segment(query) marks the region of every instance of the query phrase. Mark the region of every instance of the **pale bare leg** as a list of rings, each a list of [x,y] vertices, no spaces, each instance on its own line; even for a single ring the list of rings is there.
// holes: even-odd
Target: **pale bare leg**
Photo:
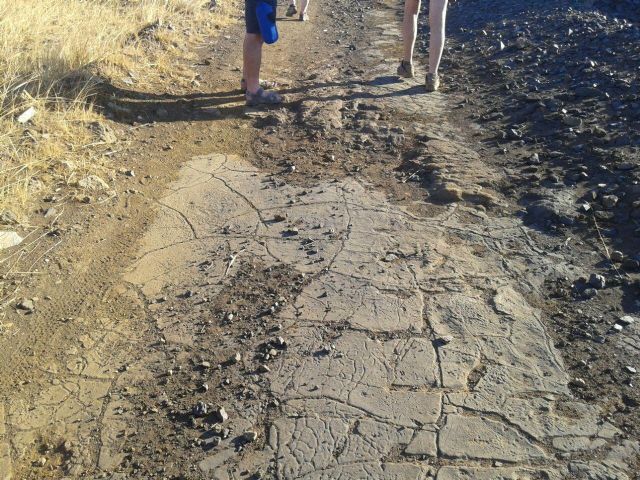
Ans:
[[[444,48],[445,38],[446,13],[448,0],[430,0],[429,13],[430,34],[429,55],[429,74],[437,74]]]
[[[411,65],[413,64],[413,54],[417,33],[417,26],[418,18],[421,2],[420,0],[406,0],[405,2],[402,37],[403,37],[403,61]]]

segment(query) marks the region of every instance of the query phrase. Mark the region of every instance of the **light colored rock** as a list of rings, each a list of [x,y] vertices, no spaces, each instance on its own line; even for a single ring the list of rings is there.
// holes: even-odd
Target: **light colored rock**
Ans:
[[[437,435],[435,431],[423,430],[425,431],[418,431],[405,450],[404,453],[408,455],[424,455],[433,457],[437,457]]]
[[[542,449],[532,443],[518,431],[502,422],[479,417],[455,415],[447,415],[445,424],[440,433],[438,445],[441,453],[447,457],[463,459],[477,459],[496,460],[510,462],[521,462],[541,460],[547,458]]]
[[[22,243],[23,239],[17,232],[13,231],[0,231],[0,250],[10,248],[18,245]]]
[[[88,175],[82,179],[77,182],[78,186],[85,189],[94,191],[107,190],[110,186],[103,179],[96,175]]]
[[[504,468],[496,467],[490,468],[484,467],[444,466],[437,473],[436,480],[532,480],[542,478],[553,480],[560,480],[564,478],[559,472],[547,469],[543,469],[537,470],[533,468]]]
[[[37,111],[34,107],[30,107],[16,118],[17,122],[21,124],[25,124],[27,123],[34,118],[37,112]]]

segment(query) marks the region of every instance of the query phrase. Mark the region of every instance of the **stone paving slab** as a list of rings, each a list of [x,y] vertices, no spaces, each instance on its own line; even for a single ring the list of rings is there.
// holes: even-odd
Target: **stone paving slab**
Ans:
[[[204,233],[206,220],[218,207],[218,197],[232,196],[231,204],[242,204],[253,213],[241,215],[235,236],[218,235],[215,229],[186,243],[203,246],[173,260],[169,271],[164,263],[172,247],[163,246],[164,256],[147,255],[128,277],[144,290],[151,284],[154,292],[184,283],[205,252],[243,248],[243,254],[273,265],[283,262],[312,277],[295,301],[278,314],[288,344],[287,353],[274,362],[268,375],[270,394],[281,401],[282,415],[271,420],[264,456],[275,459],[278,478],[465,478],[563,478],[571,469],[585,468],[571,456],[591,452],[593,468],[622,475],[626,468],[622,456],[601,456],[615,446],[619,431],[602,419],[598,409],[573,400],[567,387],[569,376],[544,327],[540,312],[529,304],[518,288],[534,291],[537,284],[523,275],[526,256],[505,255],[500,248],[507,240],[513,249],[531,254],[529,241],[515,219],[485,216],[466,225],[461,207],[453,205],[437,218],[420,219],[387,202],[383,195],[353,178],[320,186],[302,195],[299,186],[269,187],[269,177],[237,158],[216,155],[194,159],[194,169],[225,187],[208,191],[202,182],[180,189],[180,199],[165,198],[169,209],[184,215],[186,227]],[[232,454],[224,449],[204,460],[199,468],[223,478],[224,463]],[[306,238],[315,242],[317,263],[299,247]],[[270,222],[277,209],[287,209],[287,222]],[[540,268],[554,269],[553,259],[539,258]],[[223,276],[222,262],[213,268],[212,278]],[[434,469],[428,460],[456,464]],[[148,245],[161,235],[151,227]],[[292,224],[297,228],[296,236],[286,233]],[[473,254],[482,246],[483,256]],[[451,342],[440,341],[449,334]]]

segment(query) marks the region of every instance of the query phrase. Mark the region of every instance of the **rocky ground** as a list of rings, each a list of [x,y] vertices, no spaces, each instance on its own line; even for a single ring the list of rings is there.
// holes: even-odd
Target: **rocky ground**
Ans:
[[[575,264],[585,266],[587,274],[580,278],[546,278],[551,329],[575,379],[571,387],[579,397],[604,404],[621,428],[637,436],[640,420],[638,407],[640,399],[633,372],[638,364],[637,334],[621,318],[639,309],[640,234],[640,90],[635,79],[640,61],[640,29],[623,16],[615,18],[608,9],[594,10],[574,1],[559,5],[546,2],[492,2],[483,10],[474,2],[455,3],[449,16],[453,39],[446,62],[452,76],[451,89],[466,92],[458,105],[460,118],[482,124],[483,132],[476,138],[505,175],[501,190],[518,200],[525,223],[546,234],[547,247],[573,257]],[[468,69],[472,61],[478,68]]]
[[[118,193],[100,200],[103,205],[56,218],[35,251],[48,261],[35,277],[22,278],[17,267],[2,279],[22,294],[11,301],[1,335],[0,478],[327,479],[562,479],[636,479],[640,458],[637,375],[640,364],[638,193],[638,29],[582,4],[462,0],[451,5],[443,93],[424,94],[420,81],[401,82],[392,75],[398,53],[400,6],[391,1],[313,3],[310,24],[282,21],[283,40],[268,50],[266,73],[288,96],[284,107],[271,110],[245,110],[237,88],[241,27],[229,30],[201,54],[201,92],[137,93],[114,85],[106,107],[127,143],[117,159],[123,163]],[[46,251],[64,240],[54,257]]]

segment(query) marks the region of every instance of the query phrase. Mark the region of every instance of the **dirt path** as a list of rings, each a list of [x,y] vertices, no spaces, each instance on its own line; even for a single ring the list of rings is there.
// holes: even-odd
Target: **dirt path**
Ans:
[[[164,192],[150,193],[120,237],[128,252],[93,279],[86,276],[68,301],[52,296],[72,311],[69,327],[35,330],[36,341],[51,347],[41,363],[15,359],[2,373],[11,395],[0,408],[0,478],[282,478],[355,479],[632,478],[640,445],[624,438],[597,407],[575,401],[567,385],[572,381],[545,327],[540,301],[543,279],[550,273],[581,274],[559,254],[547,255],[496,189],[502,175],[483,163],[468,135],[446,121],[454,96],[422,93],[418,83],[401,83],[388,76],[397,46],[397,6],[388,1],[372,5],[340,2],[338,7],[314,4],[312,24],[282,24],[287,36],[274,52],[269,77],[287,81],[288,103],[283,110],[244,112],[236,96],[225,96],[236,76],[230,72],[206,77],[214,93],[185,107],[172,99],[131,98],[139,112],[169,106],[167,123],[137,137],[140,156],[175,139],[169,154],[188,160]],[[220,44],[222,58],[231,58],[241,38],[235,32]],[[22,382],[9,369],[26,372],[31,383]],[[413,180],[428,177],[426,191]],[[157,215],[145,226],[151,208]],[[170,179],[171,164],[161,178]]]

